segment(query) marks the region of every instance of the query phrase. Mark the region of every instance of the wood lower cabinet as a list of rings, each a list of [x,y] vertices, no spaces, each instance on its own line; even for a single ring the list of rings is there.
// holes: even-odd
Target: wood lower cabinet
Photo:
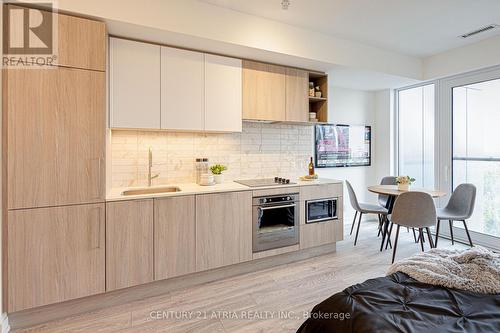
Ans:
[[[154,254],[155,280],[159,280],[196,272],[195,218],[195,196],[182,196],[179,197],[155,199],[154,206]]]
[[[4,154],[7,171],[4,179],[7,184],[7,201],[8,209],[14,209],[66,205],[97,202],[103,202],[105,194],[105,166],[104,168],[106,103],[105,73],[101,72],[67,68],[55,69],[9,69],[4,71],[4,85],[3,89],[4,109]]]
[[[309,119],[308,86],[308,71],[292,68],[286,68],[286,121],[301,122],[307,122]]]
[[[338,229],[337,224],[342,223],[342,220],[330,220],[332,221],[318,222],[319,223],[305,224],[300,226],[300,248],[304,249],[336,242],[337,240],[337,236],[336,234]]]
[[[285,104],[285,92],[286,82],[285,84],[286,72],[285,67],[269,64],[244,60],[243,65],[242,81],[243,83],[242,105],[243,109],[243,119],[252,120],[284,121],[286,117]]]
[[[106,203],[106,291],[129,287],[153,281],[153,199],[147,199],[145,200],[137,200],[113,202]]]
[[[196,195],[196,270],[201,271],[252,260],[252,191],[239,192],[223,193],[200,195]]]
[[[11,312],[105,292],[105,209],[104,204],[81,205],[8,211],[7,285],[7,311]]]

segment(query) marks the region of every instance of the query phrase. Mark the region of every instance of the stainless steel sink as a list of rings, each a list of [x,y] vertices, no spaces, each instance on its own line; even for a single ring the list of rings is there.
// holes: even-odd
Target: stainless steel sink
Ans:
[[[138,188],[134,189],[126,190],[121,193],[125,196],[136,195],[153,194],[177,192],[181,191],[182,190],[178,187],[174,186],[163,186],[165,187]]]

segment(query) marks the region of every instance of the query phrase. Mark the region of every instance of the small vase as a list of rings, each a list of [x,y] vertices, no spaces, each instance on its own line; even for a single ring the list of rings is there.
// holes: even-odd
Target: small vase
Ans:
[[[220,184],[224,183],[224,175],[222,174],[216,174],[215,176],[214,174],[215,182],[216,184]]]
[[[398,190],[401,191],[408,191],[410,186],[409,184],[398,184]]]
[[[322,92],[320,91],[316,91],[315,93],[315,97],[320,98],[322,97]]]

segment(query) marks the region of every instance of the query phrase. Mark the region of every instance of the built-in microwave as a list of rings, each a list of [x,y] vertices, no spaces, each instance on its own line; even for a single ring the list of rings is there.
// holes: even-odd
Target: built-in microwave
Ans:
[[[305,208],[306,218],[305,220],[307,224],[319,222],[328,220],[337,219],[337,198],[323,198],[325,199],[309,200],[305,202],[306,207]]]

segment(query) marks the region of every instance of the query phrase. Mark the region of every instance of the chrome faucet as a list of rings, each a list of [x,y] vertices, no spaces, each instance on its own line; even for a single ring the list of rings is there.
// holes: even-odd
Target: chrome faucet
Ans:
[[[152,149],[153,148],[149,147],[148,156],[149,161],[148,166],[148,187],[151,187],[152,185],[152,179],[159,177],[159,174],[152,175],[153,158],[153,154]]]

